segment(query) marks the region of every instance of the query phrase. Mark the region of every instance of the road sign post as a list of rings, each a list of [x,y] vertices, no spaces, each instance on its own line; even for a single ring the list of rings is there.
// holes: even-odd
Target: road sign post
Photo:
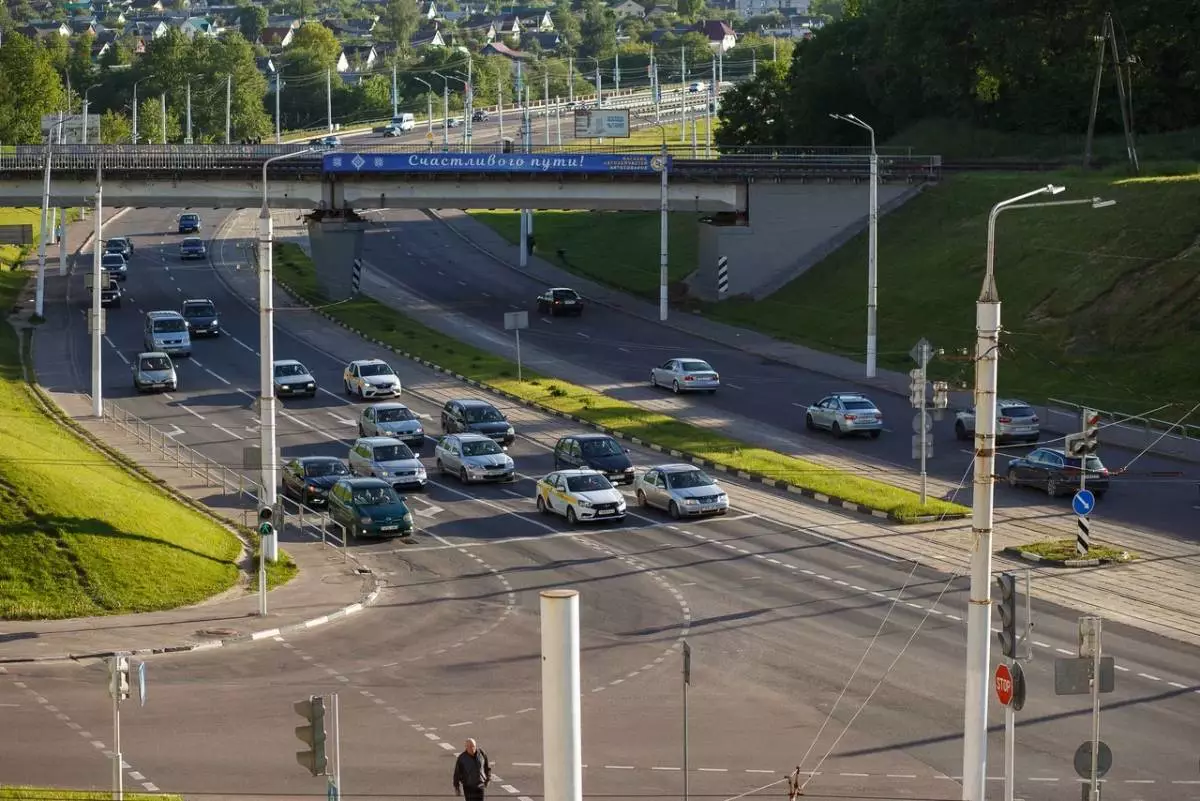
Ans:
[[[1088,516],[1095,506],[1095,498],[1092,492],[1082,487],[1072,498],[1072,507],[1078,519],[1078,531],[1076,539],[1076,551],[1082,557],[1086,555],[1090,549],[1090,521]],[[1086,459],[1086,456],[1081,456],[1080,459]]]
[[[260,536],[258,581],[259,587],[259,616],[266,616],[268,612],[267,607],[267,583],[266,564],[269,554],[273,549],[275,532],[271,522],[273,513],[271,507],[265,506],[259,510],[259,521],[258,532]]]
[[[682,676],[683,680],[682,687],[683,709],[683,801],[688,801],[689,795],[689,765],[688,716],[688,689],[691,677],[691,649],[686,640],[682,644]]]
[[[523,381],[521,353],[520,346],[520,330],[528,328],[528,311],[517,311],[515,312],[506,312],[504,316],[504,321],[505,329],[514,331],[516,347],[516,359],[518,371],[518,382]]]
[[[927,412],[926,389],[928,364],[933,354],[932,344],[926,339],[922,337],[910,351],[910,356],[919,366],[910,372],[910,403],[919,411],[913,422],[912,457],[920,460],[920,501],[923,506],[927,500],[927,459],[932,456],[931,419]]]

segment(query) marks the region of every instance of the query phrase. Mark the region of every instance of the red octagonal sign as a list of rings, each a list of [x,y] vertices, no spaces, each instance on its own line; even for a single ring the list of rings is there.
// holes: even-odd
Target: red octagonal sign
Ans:
[[[1013,677],[1007,664],[1000,664],[996,670],[994,681],[995,688],[998,699],[1001,705],[1007,706],[1012,702],[1014,689]]]

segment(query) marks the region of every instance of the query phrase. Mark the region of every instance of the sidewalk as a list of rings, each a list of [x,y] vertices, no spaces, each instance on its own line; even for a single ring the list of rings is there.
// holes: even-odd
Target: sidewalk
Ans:
[[[382,587],[376,577],[353,560],[346,562],[338,551],[298,535],[290,528],[281,533],[281,546],[290,554],[301,571],[291,582],[268,593],[268,616],[259,618],[256,578],[244,574],[236,587],[198,605],[160,612],[51,621],[0,621],[0,663],[75,659],[100,656],[117,650],[143,654],[177,652],[226,646],[271,637],[286,631],[311,627],[356,613],[375,601]],[[210,513],[231,523],[253,523],[254,505],[220,489],[111,422],[92,417],[90,397],[83,393],[72,350],[85,321],[65,302],[71,276],[58,277],[56,268],[46,281],[46,322],[37,328],[33,346],[33,367],[51,400],[84,431],[107,449],[134,463],[184,501],[207,507]],[[68,251],[76,254],[92,233],[76,225],[68,229]],[[53,375],[53,387],[41,381],[42,374]]]

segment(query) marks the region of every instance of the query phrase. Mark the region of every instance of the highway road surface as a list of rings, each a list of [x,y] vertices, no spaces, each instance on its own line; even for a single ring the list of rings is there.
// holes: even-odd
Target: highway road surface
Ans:
[[[547,445],[572,425],[500,402],[521,435],[511,450],[522,478],[512,485],[467,487],[437,476],[428,491],[412,496],[421,529],[413,541],[354,545],[357,554],[390,584],[375,607],[343,624],[215,653],[151,659],[150,701],[143,710],[127,704],[122,737],[127,769],[155,787],[192,796],[254,798],[320,793],[323,785],[295,765],[292,703],[312,693],[341,692],[345,792],[352,796],[449,796],[452,759],[466,736],[476,737],[491,755],[501,780],[492,795],[531,798],[541,795],[538,590],[568,585],[581,591],[585,793],[614,798],[678,795],[682,787],[680,644],[685,637],[694,651],[689,725],[691,794],[727,799],[772,784],[761,795],[778,795],[781,775],[798,764],[816,773],[807,797],[958,799],[965,594],[962,580],[832,541],[823,532],[876,532],[877,522],[795,502],[761,489],[725,481],[735,509],[725,518],[677,523],[658,513],[635,510],[623,524],[576,530],[534,511],[531,479],[550,470]],[[111,225],[108,234],[137,238],[124,307],[109,314],[104,356],[108,397],[209,457],[236,468],[258,432],[250,404],[258,389],[257,314],[204,262],[180,263],[171,211],[136,209]],[[1116,692],[1104,698],[1103,737],[1117,755],[1105,799],[1199,799],[1200,673],[1194,649],[1115,625],[1106,628],[1105,648],[1121,665]],[[111,712],[100,665],[11,666],[0,680],[0,701],[21,733],[6,750],[5,782],[106,787]],[[1075,646],[1075,613],[1035,602],[1037,658],[1027,666],[1031,693],[1018,730],[1018,798],[1052,801],[1076,794],[1070,755],[1089,736],[1088,699],[1052,696],[1053,657]],[[386,354],[279,297],[276,357],[301,359],[323,384],[316,399],[285,401],[279,437],[284,455],[347,453],[361,406],[341,396],[339,375],[346,360]],[[223,336],[195,343],[193,359],[179,359],[180,389],[167,395],[135,395],[126,363],[141,349],[142,315],[192,297],[211,297],[222,311]],[[475,395],[464,386],[392,357],[405,385],[404,401],[431,421],[446,398]],[[86,386],[87,352],[82,279],[77,277],[71,304],[79,381]],[[1000,774],[1001,716],[993,705],[992,777]],[[636,465],[658,462],[653,454],[634,451]],[[237,260],[215,243],[214,259]],[[219,219],[204,220],[211,235]]]

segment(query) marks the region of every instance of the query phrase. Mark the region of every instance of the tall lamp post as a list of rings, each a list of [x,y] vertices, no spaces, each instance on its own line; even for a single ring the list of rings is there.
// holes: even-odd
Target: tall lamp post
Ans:
[[[83,120],[81,138],[81,144],[88,144],[88,122],[90,103],[89,95],[91,90],[99,87],[99,84],[94,84],[86,89],[83,96],[82,112],[83,116]]]
[[[448,148],[449,142],[449,137],[448,133],[449,127],[449,109],[448,105],[449,83],[450,78],[436,71],[432,71],[432,74],[442,78],[444,83],[443,94],[443,146]]]
[[[660,177],[660,245],[659,253],[660,289],[659,305],[660,321],[668,320],[669,250],[669,181],[668,177],[670,160],[666,129],[662,124],[639,115],[635,115],[650,126],[658,129],[662,137],[660,154],[661,164],[659,165]]]
[[[1021,202],[1042,194],[1056,195],[1065,190],[1063,186],[1048,185],[998,203],[991,210],[988,222],[985,278],[976,306],[977,332],[975,359],[975,451],[972,514],[973,548],[971,562],[964,720],[963,801],[984,801],[987,775],[987,714],[989,698],[991,583],[991,561],[994,497],[996,403],[997,399],[1000,314],[1000,300],[994,278],[995,224],[1000,213],[1008,210],[1089,204],[1093,209],[1115,205],[1115,201],[1098,198],[1028,203]]]
[[[259,302],[260,324],[260,439],[262,492],[260,503],[263,508],[274,509],[277,499],[278,462],[276,456],[275,406],[276,402],[273,378],[274,346],[273,327],[273,222],[269,206],[268,167],[271,163],[315,152],[318,148],[305,149],[267,158],[262,165],[262,202],[259,231]],[[277,559],[277,537],[264,538],[263,558],[273,562]]]
[[[433,139],[432,116],[432,107],[433,89],[431,83],[413,75],[411,78],[427,87],[427,136],[431,149]]]
[[[136,145],[139,140],[139,127],[138,90],[138,85],[142,82],[151,78],[151,76],[147,76],[134,81],[133,87],[132,108],[132,143]]]
[[[877,354],[877,282],[878,278],[877,261],[878,227],[878,159],[875,142],[875,134],[872,127],[854,115],[830,114],[833,119],[849,123],[868,132],[870,139],[870,174],[868,276],[866,377],[876,378]]]
[[[462,83],[464,88],[463,101],[464,106],[463,129],[463,142],[466,147],[467,152],[471,152],[471,143],[473,136],[473,97],[474,93],[471,75],[456,71],[453,75],[455,79]]]
[[[52,164],[52,146],[56,134],[60,134],[67,121],[61,120],[49,126],[44,156],[42,200],[41,210],[37,274],[35,285],[35,316],[44,317],[45,269],[49,229],[48,223]]]
[[[470,121],[469,112],[466,106],[466,97],[470,87],[469,81],[467,80],[466,76],[459,73],[452,73],[447,76],[442,76],[444,79],[456,81],[464,86],[464,104],[463,137],[463,144],[466,144],[467,132]]]

